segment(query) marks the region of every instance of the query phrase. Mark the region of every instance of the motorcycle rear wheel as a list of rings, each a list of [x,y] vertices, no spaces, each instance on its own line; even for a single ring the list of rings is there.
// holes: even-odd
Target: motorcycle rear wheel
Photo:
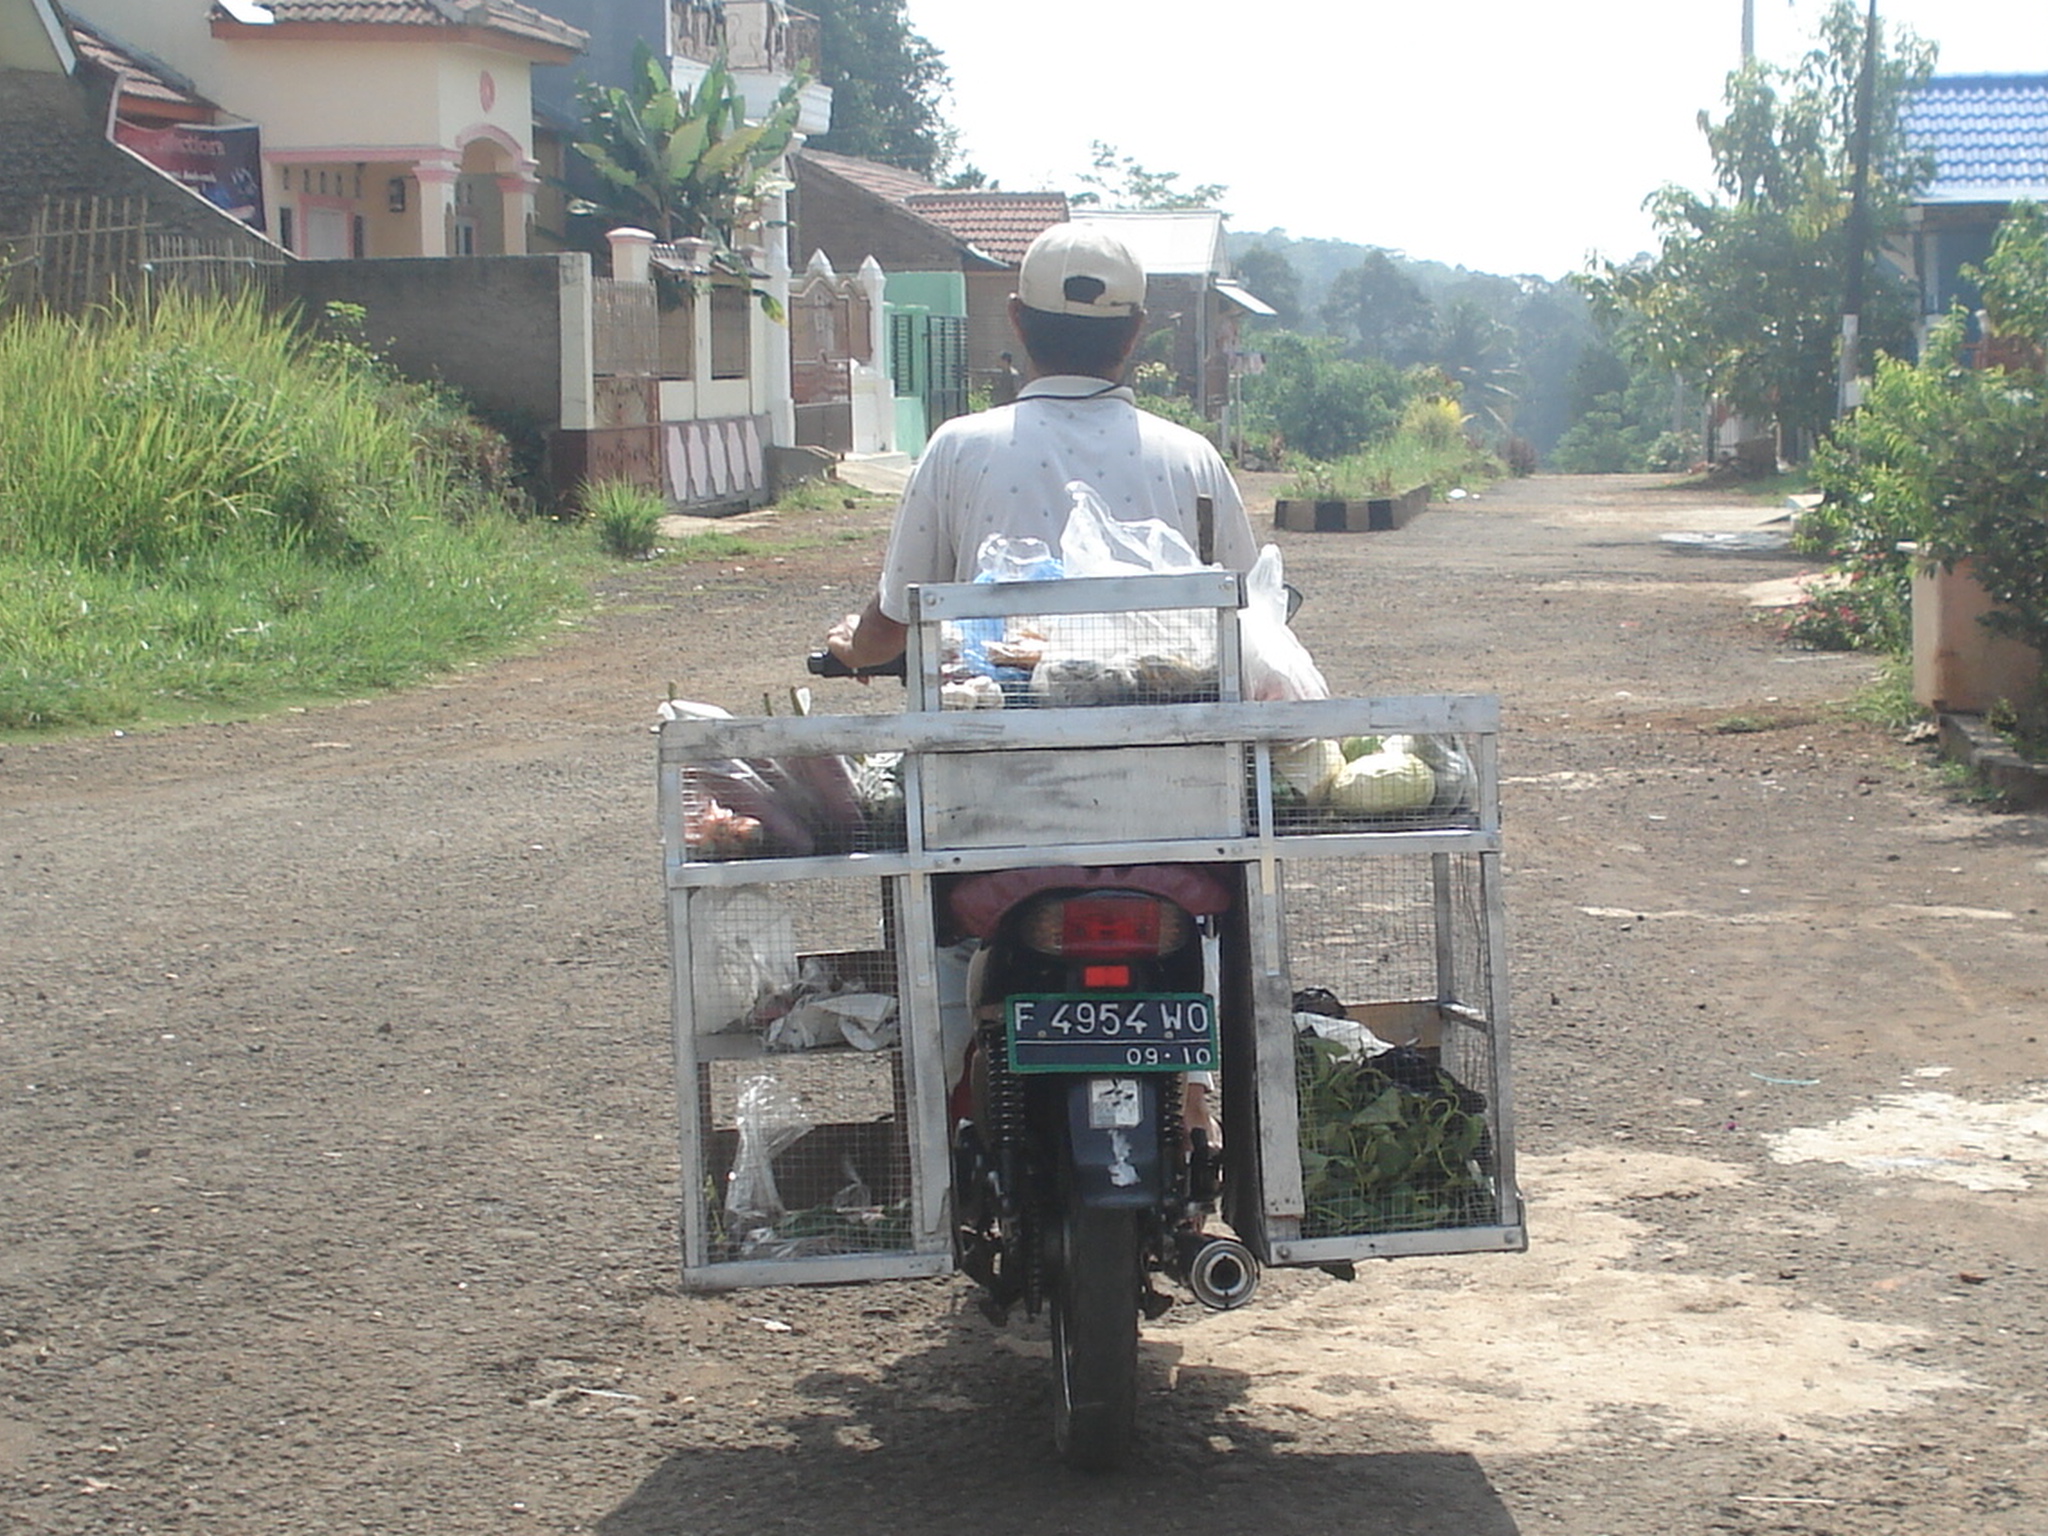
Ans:
[[[1067,1210],[1061,1225],[1061,1248],[1050,1307],[1054,1385],[1055,1449],[1068,1465],[1090,1471],[1110,1470],[1127,1460],[1135,1435],[1139,1289],[1141,1284],[1138,1211],[1080,1207]]]

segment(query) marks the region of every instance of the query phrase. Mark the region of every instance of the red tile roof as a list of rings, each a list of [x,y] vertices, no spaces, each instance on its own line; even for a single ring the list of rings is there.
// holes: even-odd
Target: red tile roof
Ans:
[[[87,66],[107,76],[119,78],[121,94],[125,98],[212,112],[215,105],[199,94],[188,80],[161,64],[100,33],[74,17],[68,17],[68,33],[75,52]]]
[[[1065,221],[1071,215],[1066,194],[1055,192],[1012,192],[942,189],[916,173],[886,164],[805,148],[803,158],[879,198],[892,202],[943,230],[984,256],[1008,265],[1017,265],[1030,241],[1051,224]]]
[[[277,24],[313,23],[441,28],[475,27],[557,47],[582,51],[588,42],[586,32],[515,0],[259,0]],[[235,20],[217,3],[212,12],[214,21]]]
[[[935,184],[913,172],[877,162],[806,148],[801,153],[805,159],[874,194],[906,206],[911,197],[939,191]]]
[[[1030,242],[1051,225],[1067,221],[1071,213],[1066,195],[1058,192],[1007,193],[976,190],[940,191],[916,194],[908,199],[910,209],[950,230],[986,254],[1011,265],[1019,263]]]

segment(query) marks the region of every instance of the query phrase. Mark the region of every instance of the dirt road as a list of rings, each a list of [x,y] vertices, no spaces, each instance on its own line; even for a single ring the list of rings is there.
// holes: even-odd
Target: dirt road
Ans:
[[[3,747],[0,771],[0,1531],[27,1533],[597,1532],[610,1536],[829,1531],[1421,1533],[1867,1533],[2035,1536],[2048,1529],[2048,1284],[2047,825],[1947,799],[1923,753],[1828,711],[1867,677],[1867,660],[1786,651],[1746,607],[1746,588],[1797,569],[1778,558],[1677,555],[1656,534],[1755,525],[1758,511],[1640,481],[1536,479],[1427,515],[1396,534],[1277,536],[1310,600],[1298,628],[1341,691],[1488,690],[1503,696],[1517,1084],[1534,1247],[1526,1256],[1384,1264],[1351,1283],[1279,1273],[1253,1308],[1147,1328],[1141,1464],[1107,1480],[1065,1475],[1045,1449],[1041,1332],[992,1333],[957,1282],[696,1298],[677,1289],[676,1181],[649,721],[667,686],[747,712],[795,679],[802,650],[871,581],[882,520],[870,512],[812,518],[782,556],[621,575],[603,610],[548,650],[402,696],[244,724]],[[885,709],[891,698],[848,688],[827,707]]]

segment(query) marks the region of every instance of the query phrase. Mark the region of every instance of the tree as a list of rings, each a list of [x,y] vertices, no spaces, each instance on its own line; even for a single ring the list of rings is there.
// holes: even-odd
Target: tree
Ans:
[[[2004,341],[2039,350],[2048,343],[2048,213],[2038,204],[2023,201],[2012,205],[1998,231],[1992,253],[1983,268],[1967,268],[1963,276],[1978,285],[1992,334]]]
[[[934,179],[951,159],[958,135],[944,120],[941,107],[951,82],[941,51],[910,27],[904,0],[814,0],[810,7],[820,18],[820,80],[833,90],[831,130],[813,140],[815,147],[835,153],[882,162]]]
[[[712,65],[694,93],[677,93],[658,59],[643,43],[636,46],[629,88],[585,84],[578,94],[585,114],[582,137],[573,146],[600,177],[600,195],[571,201],[570,213],[605,220],[605,228],[628,225],[647,228],[661,240],[704,239],[713,242],[713,264],[742,275],[750,269],[734,247],[741,231],[759,222],[767,197],[788,186],[781,178],[781,163],[796,128],[799,82],[790,83],[760,123],[747,123],[743,100],[722,63]]]
[[[1339,356],[1335,340],[1281,332],[1265,343],[1265,370],[1244,380],[1247,409],[1264,430],[1276,431],[1287,449],[1320,460],[1336,460],[1356,451],[1393,429],[1413,392],[1410,382],[1392,365],[1381,360],[1357,361]]]
[[[1247,289],[1270,306],[1276,312],[1271,324],[1284,329],[1295,329],[1302,313],[1299,275],[1285,253],[1262,243],[1241,252],[1234,261],[1237,274]]]
[[[1069,198],[1072,205],[1131,210],[1164,211],[1212,208],[1228,190],[1224,184],[1203,183],[1184,190],[1177,187],[1179,172],[1154,172],[1102,140],[1092,141],[1092,169],[1076,178],[1085,189]]]
[[[1749,418],[1777,421],[1793,450],[1827,430],[1835,412],[1837,348],[1845,290],[1845,231],[1853,193],[1852,130],[1865,24],[1852,0],[1834,0],[1813,48],[1791,72],[1753,61],[1729,76],[1723,118],[1699,117],[1716,167],[1717,195],[1704,197],[1671,185],[1652,195],[1651,208],[1661,239],[1660,254],[1622,266],[1607,263],[1582,281],[1587,293],[1646,359],[1695,379]],[[1879,50],[1871,141],[1872,191],[1864,265],[1867,295],[1861,333],[1865,359],[1910,346],[1911,300],[1896,276],[1879,268],[1875,253],[1885,237],[1902,227],[1907,198],[1927,169],[1906,149],[1899,123],[1901,102],[1932,70],[1933,50],[1902,32],[1895,46]]]
[[[1326,328],[1344,340],[1354,356],[1380,358],[1401,366],[1421,360],[1428,352],[1434,305],[1414,279],[1401,269],[1385,250],[1370,250],[1358,265],[1336,274],[1319,312]]]
[[[1457,388],[1458,398],[1494,442],[1502,442],[1509,436],[1521,382],[1515,332],[1474,299],[1456,298],[1441,316],[1431,348],[1435,365]]]
[[[1673,380],[1646,368],[1634,368],[1609,344],[1598,342],[1585,348],[1567,381],[1571,427],[1560,436],[1547,458],[1550,468],[1565,473],[1664,472],[1685,468],[1700,457],[1698,434],[1687,432],[1683,398],[1674,398]]]

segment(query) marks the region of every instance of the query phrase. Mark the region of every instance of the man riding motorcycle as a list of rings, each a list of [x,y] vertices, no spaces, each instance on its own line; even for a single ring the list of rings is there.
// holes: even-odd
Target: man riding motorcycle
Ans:
[[[844,664],[860,672],[895,661],[905,647],[911,585],[973,581],[980,547],[991,535],[1038,539],[1057,552],[1075,481],[1088,484],[1110,516],[1122,521],[1161,520],[1198,549],[1197,502],[1206,497],[1213,509],[1213,559],[1226,569],[1249,572],[1259,550],[1238,488],[1223,458],[1204,436],[1140,409],[1122,377],[1144,330],[1146,273],[1130,250],[1106,230],[1072,222],[1052,225],[1032,242],[1020,265],[1009,317],[1027,355],[1027,381],[1013,403],[946,422],[934,433],[910,478],[896,514],[877,592],[860,613],[847,615],[827,634],[826,647]],[[1208,1074],[1195,1074],[1190,1083],[1187,1123],[1218,1139],[1207,1105]]]

